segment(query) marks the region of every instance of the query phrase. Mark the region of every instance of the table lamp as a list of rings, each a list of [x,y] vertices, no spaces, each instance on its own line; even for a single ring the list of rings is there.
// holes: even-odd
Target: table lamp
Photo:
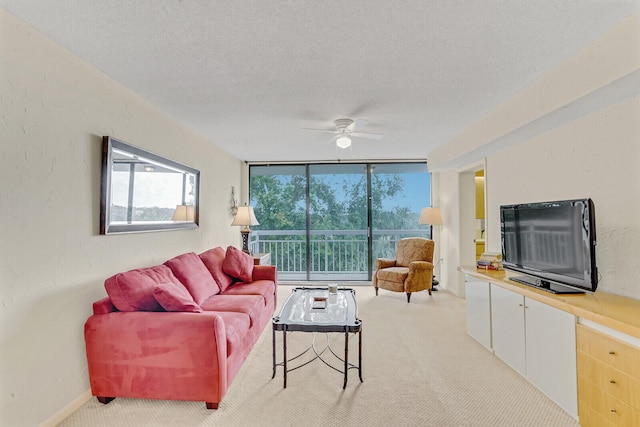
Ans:
[[[253,207],[245,205],[237,208],[237,212],[231,225],[234,226],[242,226],[241,232],[243,241],[243,246],[242,251],[248,254],[250,254],[248,247],[248,243],[249,235],[251,231],[250,226],[255,225],[259,225],[254,213]]]
[[[195,219],[195,210],[193,205],[177,205],[172,218],[173,221],[186,222],[193,222]]]
[[[430,238],[433,239],[433,225],[442,225],[443,223],[441,213],[439,208],[431,207],[422,209],[418,222],[420,224],[426,224],[430,225]],[[437,291],[436,287],[439,283],[434,274],[432,281],[432,287],[434,291]]]

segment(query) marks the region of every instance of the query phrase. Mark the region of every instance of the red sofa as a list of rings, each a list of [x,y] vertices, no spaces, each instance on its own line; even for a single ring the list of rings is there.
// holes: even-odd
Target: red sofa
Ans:
[[[225,249],[218,247],[197,255],[193,253],[182,254],[160,265],[116,274],[104,281],[108,296],[93,304],[93,315],[86,321],[84,329],[89,374],[92,393],[101,403],[107,403],[117,397],[204,401],[208,409],[216,409],[261,333],[272,317],[276,306],[277,273],[275,267],[253,265],[253,258],[232,247]]]

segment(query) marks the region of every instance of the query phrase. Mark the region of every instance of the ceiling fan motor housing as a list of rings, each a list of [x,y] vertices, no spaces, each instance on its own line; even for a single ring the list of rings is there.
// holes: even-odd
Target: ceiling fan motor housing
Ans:
[[[339,132],[343,132],[347,130],[347,128],[353,124],[355,122],[351,119],[347,118],[343,118],[339,119],[336,119],[335,122],[336,128]]]

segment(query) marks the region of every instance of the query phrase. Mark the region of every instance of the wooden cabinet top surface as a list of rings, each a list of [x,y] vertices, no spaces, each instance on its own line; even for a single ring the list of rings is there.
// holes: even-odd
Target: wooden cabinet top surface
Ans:
[[[604,292],[598,291],[592,294],[553,294],[509,280],[509,276],[515,276],[520,274],[504,270],[498,271],[481,270],[471,266],[467,267],[459,267],[458,270],[469,276],[477,278],[516,292],[522,295],[536,300],[583,318],[591,320],[605,326],[640,339],[640,300],[633,299]]]

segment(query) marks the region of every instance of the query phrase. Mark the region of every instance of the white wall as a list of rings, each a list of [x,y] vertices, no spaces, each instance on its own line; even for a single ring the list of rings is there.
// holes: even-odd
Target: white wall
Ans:
[[[464,170],[471,168],[471,164],[486,157],[486,183],[487,251],[500,251],[498,207],[502,204],[509,203],[591,197],[596,204],[597,258],[601,279],[598,290],[640,299],[640,187],[640,14],[635,14],[589,45],[565,62],[428,156],[430,168],[440,175],[440,204],[444,216],[455,216],[454,227],[443,226],[443,234],[452,234],[441,245],[452,248],[444,254],[460,259],[460,249],[453,249],[461,242],[460,214],[461,194],[457,188]],[[460,276],[454,277],[450,259],[445,259],[453,290],[461,287]]]
[[[102,284],[108,276],[128,269],[153,265],[184,252],[201,251],[214,246],[240,245],[240,233],[230,223],[228,208],[231,186],[241,189],[241,162],[162,113],[152,106],[4,11],[0,9],[0,367],[0,426],[34,426],[53,419],[76,399],[84,397],[89,388],[82,326],[92,311],[92,302],[106,295]],[[99,236],[101,135],[108,135],[201,170],[200,228],[193,230]]]
[[[453,284],[458,282],[457,275],[458,275],[457,268],[459,264],[459,245],[456,238],[459,234],[459,227],[458,223],[459,211],[459,200],[457,196],[458,182],[458,174],[454,171],[447,171],[445,172],[432,174],[432,182],[434,186],[432,197],[434,206],[439,206],[441,210],[443,225],[439,226],[440,232],[435,235],[436,247],[443,261],[440,267],[439,287],[455,292]]]
[[[543,134],[524,143],[489,156],[487,160],[491,191],[488,197],[488,207],[496,213],[502,204],[536,201],[546,201],[590,197],[594,200],[596,215],[597,247],[596,256],[601,278],[599,290],[640,299],[640,95],[632,98]],[[489,223],[491,250],[500,251],[500,237],[499,218],[494,214]],[[515,159],[531,159],[522,162]]]

